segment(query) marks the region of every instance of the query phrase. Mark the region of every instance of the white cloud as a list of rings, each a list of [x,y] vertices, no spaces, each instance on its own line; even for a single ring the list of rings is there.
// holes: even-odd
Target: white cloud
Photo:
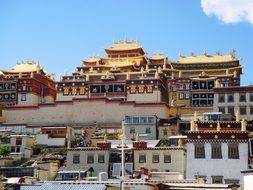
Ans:
[[[201,6],[205,14],[209,16],[213,15],[218,17],[222,22],[226,23],[230,23],[249,22],[252,26],[253,24],[253,0],[201,0]]]

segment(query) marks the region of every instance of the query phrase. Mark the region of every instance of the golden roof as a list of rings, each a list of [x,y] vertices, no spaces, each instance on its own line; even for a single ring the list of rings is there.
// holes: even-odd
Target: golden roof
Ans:
[[[198,55],[196,56],[192,54],[191,55],[186,57],[181,55],[177,61],[179,63],[205,63],[222,62],[228,62],[237,60],[237,59],[234,54],[230,54],[222,55],[218,53],[214,55],[208,55],[206,54],[202,55]]]
[[[107,48],[105,48],[105,50],[118,51],[124,50],[128,50],[139,49],[143,47],[136,41],[132,40],[132,41],[125,40],[121,40],[119,41],[114,41],[111,47]]]
[[[155,53],[150,59],[155,60],[159,60],[167,58],[165,57],[167,56],[161,53]]]
[[[96,62],[101,60],[102,59],[98,56],[92,56],[87,59],[83,61],[85,62]]]
[[[39,64],[33,61],[26,61],[28,62],[23,62],[19,63],[19,62],[15,65],[13,69],[9,70],[2,70],[3,73],[20,73],[31,72],[35,72],[39,70],[42,70],[42,67],[39,66]]]

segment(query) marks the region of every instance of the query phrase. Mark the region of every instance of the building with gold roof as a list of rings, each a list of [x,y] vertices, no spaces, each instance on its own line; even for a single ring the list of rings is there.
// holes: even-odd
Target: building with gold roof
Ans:
[[[51,106],[32,103],[33,106],[22,108],[23,102],[18,100],[13,101],[20,103],[19,107],[14,107],[4,108],[6,113],[6,123],[10,122],[15,123],[22,123],[23,119],[28,123],[33,124],[69,124],[98,123],[116,123],[120,126],[122,121],[126,115],[137,115],[150,116],[155,115],[159,118],[167,118],[171,115],[191,114],[195,111],[199,112],[207,112],[213,109],[214,94],[213,87],[230,86],[240,86],[240,76],[242,72],[242,66],[233,52],[227,55],[221,55],[219,52],[214,55],[209,55],[205,52],[201,55],[180,56],[177,61],[171,61],[165,54],[157,53],[150,57],[146,53],[141,45],[136,41],[114,41],[110,47],[104,49],[106,54],[105,57],[93,56],[81,61],[81,65],[76,67],[75,71],[70,75],[62,76],[60,80],[56,84],[56,101]],[[41,77],[47,78],[46,74],[36,64],[19,64],[12,70],[7,71],[2,70],[6,78],[12,75],[14,79],[22,77],[35,78],[40,71]],[[34,93],[41,94],[49,93],[51,95],[47,97],[55,97],[54,85],[53,81],[48,83],[48,88],[37,89],[29,86],[29,90],[38,90]],[[23,92],[23,86],[28,86],[28,81],[19,83],[18,92],[19,90],[21,99]],[[33,117],[23,118],[31,115],[32,112]],[[54,102],[52,98],[48,102]]]
[[[34,106],[40,104],[44,104],[53,103],[56,97],[55,83],[48,75],[39,64],[33,61],[28,61],[26,62],[22,62],[15,65],[13,69],[7,70],[0,70],[0,104],[7,106],[21,106],[19,105]]]

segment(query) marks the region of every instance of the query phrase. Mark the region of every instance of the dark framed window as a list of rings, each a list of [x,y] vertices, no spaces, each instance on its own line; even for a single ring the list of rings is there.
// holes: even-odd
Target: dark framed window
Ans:
[[[240,106],[239,109],[241,115],[246,115],[247,114],[246,111],[246,106]]]
[[[241,180],[237,179],[224,179],[226,185],[227,184],[239,184],[239,181]]]
[[[164,157],[164,163],[171,163],[171,155],[169,154],[165,154]]]
[[[212,144],[211,147],[211,157],[214,159],[221,159],[222,157],[222,155],[221,144],[217,144],[219,143],[215,144]]]
[[[218,107],[219,112],[225,113],[225,107]]]
[[[227,112],[233,115],[234,115],[234,107],[232,106],[228,106],[227,108]]]
[[[206,81],[200,81],[200,89],[207,89],[207,85]]]
[[[16,145],[22,145],[22,138],[21,137],[17,137],[16,140]]]
[[[80,155],[78,154],[74,154],[73,157],[73,164],[79,164],[80,162]]]
[[[140,154],[139,157],[139,163],[145,163],[146,161],[146,155],[144,154]]]
[[[159,163],[159,154],[154,154],[152,160],[153,163]]]
[[[223,176],[212,176],[212,183],[215,184],[222,184],[223,182]]]
[[[237,143],[232,143],[234,144],[228,144],[228,158],[231,159],[239,159],[239,147]]]
[[[227,97],[227,99],[228,97],[227,102],[234,102],[234,94],[228,94]]]
[[[214,85],[214,81],[208,81],[208,89],[213,89]]]
[[[195,144],[195,158],[205,158],[205,145],[203,144]]]
[[[192,81],[192,89],[199,89],[199,82],[198,81],[194,81],[193,83]]]
[[[219,100],[218,98],[219,102],[225,102],[225,94],[219,94]]]
[[[250,101],[253,102],[253,94],[252,92],[249,96]]]
[[[135,132],[135,128],[130,128],[130,134],[134,134]]]
[[[94,155],[92,154],[88,154],[87,159],[87,163],[94,163]]]
[[[147,127],[149,128],[146,128],[146,133],[149,134],[151,133],[151,128]]]
[[[250,114],[253,114],[253,106],[250,106]]]
[[[105,155],[103,154],[98,154],[98,163],[104,163],[105,161]]]
[[[239,101],[242,102],[246,102],[246,94],[244,93],[240,93],[239,97]]]

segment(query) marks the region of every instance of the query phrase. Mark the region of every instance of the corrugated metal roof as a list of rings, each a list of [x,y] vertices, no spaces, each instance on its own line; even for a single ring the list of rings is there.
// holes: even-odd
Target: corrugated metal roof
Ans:
[[[20,190],[105,190],[106,188],[107,187],[103,184],[60,184],[56,185],[50,184],[45,184],[43,185],[24,186],[20,186]]]

